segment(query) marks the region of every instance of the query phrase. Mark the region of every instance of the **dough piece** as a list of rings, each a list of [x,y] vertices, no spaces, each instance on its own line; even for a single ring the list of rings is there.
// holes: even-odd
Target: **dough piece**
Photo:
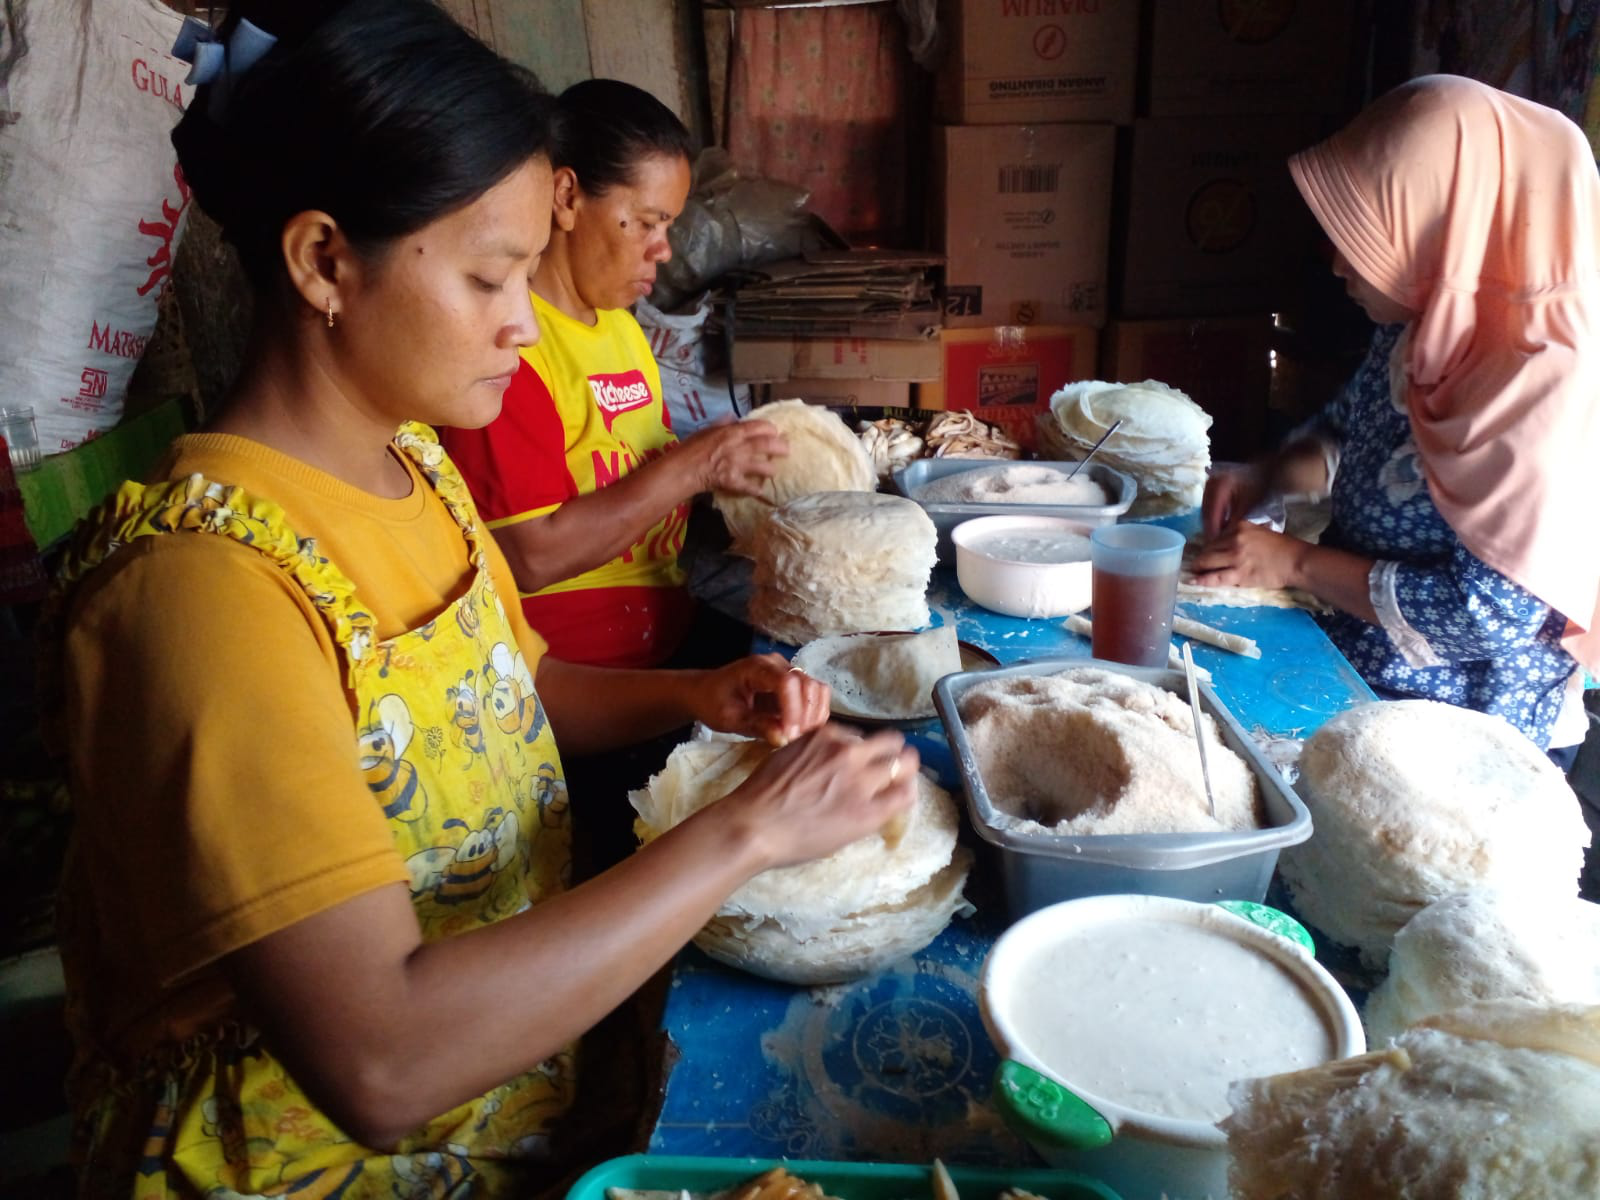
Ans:
[[[930,457],[956,458],[1018,459],[1022,453],[1020,445],[998,426],[985,423],[969,411],[956,410],[937,413],[929,420],[925,434],[926,448]]]
[[[1234,1112],[1222,1122],[1231,1156],[1230,1183],[1234,1200],[1531,1200],[1600,1196],[1600,1008],[1540,1008],[1509,1005],[1476,1006],[1439,1019],[1439,1026],[1403,1032],[1391,1048],[1294,1073],[1236,1083],[1229,1092]]]
[[[1108,501],[1105,488],[1086,475],[1071,476],[1069,471],[1036,463],[1018,463],[994,466],[982,466],[934,479],[917,489],[913,498],[922,503],[959,504],[1011,504],[1037,506],[1104,506]]]
[[[1523,1000],[1544,1005],[1568,1003],[1600,1005],[1600,906],[1581,899],[1542,900],[1491,888],[1481,888],[1440,899],[1419,912],[1395,935],[1387,977],[1369,998],[1363,1016],[1371,1044],[1378,1045],[1428,1017],[1484,1000]]]
[[[704,951],[723,962],[772,978],[812,984],[858,978],[926,946],[964,904],[961,895],[969,860],[955,845],[959,818],[949,794],[919,773],[917,799],[893,847],[882,831],[857,840],[823,859],[759,873],[732,894],[694,940]],[[634,829],[645,843],[733,791],[774,751],[763,743],[711,734],[679,745],[644,789],[629,794],[638,817]]]
[[[1067,631],[1083,637],[1092,641],[1092,624],[1091,619],[1075,614],[1063,621],[1063,626]],[[1181,653],[1177,646],[1168,644],[1167,667],[1174,669],[1185,669]],[[1212,678],[1211,673],[1204,667],[1195,665],[1196,677],[1209,683]]]
[[[722,515],[733,540],[734,552],[745,552],[757,528],[777,505],[814,492],[856,491],[871,492],[877,487],[878,473],[869,454],[843,421],[828,409],[793,398],[756,407],[745,419],[769,421],[787,437],[790,454],[775,461],[775,474],[763,483],[761,499],[719,491],[714,494],[714,505]]]
[[[900,900],[859,913],[839,916],[826,928],[814,930],[800,941],[776,919],[716,914],[694,938],[695,945],[714,959],[757,975],[797,985],[816,986],[863,978],[878,972],[926,947],[942,932],[954,914],[967,906],[962,892],[972,858],[965,848],[955,847],[950,864]]]
[[[1298,791],[1313,815],[1315,834],[1309,842],[1283,850],[1279,866],[1301,916],[1337,942],[1357,948],[1368,966],[1383,967],[1395,934],[1426,905],[1456,892],[1491,885],[1557,903],[1575,895],[1589,833],[1576,799],[1560,770],[1519,731],[1500,718],[1429,700],[1378,701],[1351,709],[1329,720],[1308,740],[1299,764]]]
[[[1271,589],[1228,586],[1216,587],[1195,583],[1192,575],[1181,573],[1177,591],[1177,602],[1201,606],[1297,608],[1313,612],[1331,611],[1328,606],[1309,593],[1294,589]]]
[[[995,808],[1014,820],[1005,827],[1023,832],[1075,835],[1248,830],[1261,827],[1260,785],[1245,760],[1221,741],[1214,717],[1204,714],[1203,725],[1217,818],[1209,814],[1188,701],[1171,692],[1111,671],[1086,666],[1047,676],[1013,677],[982,681],[962,694],[960,714],[980,776]]]
[[[1262,656],[1259,645],[1252,639],[1245,636],[1227,632],[1201,622],[1175,614],[1173,620],[1173,629],[1175,634],[1211,645],[1245,657],[1258,659]]]
[[[960,653],[954,625],[946,625],[923,633],[885,636],[862,634],[823,638],[807,643],[794,655],[793,664],[811,676],[828,684],[832,691],[832,711],[841,715],[877,719],[909,719],[934,716],[932,688],[941,677],[961,670]]]
[[[1475,1003],[1425,1019],[1419,1027],[1439,1030],[1466,1039],[1493,1042],[1507,1047],[1568,1055],[1600,1068],[1600,1006],[1578,1005],[1542,1005],[1510,1000]]]
[[[932,619],[926,604],[927,583],[936,559],[937,530],[921,506],[906,498],[867,492],[825,492],[798,498],[776,509],[757,529],[751,549],[755,564],[749,614],[752,625],[783,642],[800,645],[824,636],[885,630],[914,630],[926,627]]]
[[[924,447],[923,441],[907,422],[893,418],[885,418],[875,421],[862,421],[858,423],[859,440],[871,459],[881,480],[920,457]]]
[[[1116,429],[1106,439],[1096,458],[1133,476],[1138,484],[1137,515],[1155,515],[1195,508],[1200,504],[1210,464],[1208,431],[1213,419],[1183,392],[1153,380],[1132,384],[1089,381],[1069,384],[1051,396],[1049,417],[1042,415],[1038,424],[1047,449],[1066,458],[1081,458],[1115,423]]]
[[[1190,569],[1190,559],[1199,549],[1203,541],[1202,534],[1192,533],[1186,546],[1180,571],[1177,597],[1179,602],[1204,606],[1297,608],[1313,612],[1332,612],[1332,608],[1310,593],[1298,589],[1227,586],[1213,586],[1200,583],[1197,576]]]

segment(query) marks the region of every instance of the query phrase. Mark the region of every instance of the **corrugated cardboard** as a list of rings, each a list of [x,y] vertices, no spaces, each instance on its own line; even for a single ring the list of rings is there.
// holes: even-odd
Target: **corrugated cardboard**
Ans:
[[[809,402],[834,407],[846,405],[864,408],[877,407],[909,410],[914,402],[912,382],[852,379],[793,379],[785,381],[757,384],[754,390],[757,405],[788,398],[800,398]]]
[[[1213,458],[1225,461],[1248,461],[1265,450],[1275,333],[1271,314],[1242,317],[1109,322],[1101,337],[1100,366],[1103,378],[1126,382],[1154,379],[1183,391],[1215,418],[1210,433]]]
[[[935,130],[935,200],[939,207],[932,225],[946,257],[944,321],[947,328],[973,328],[1012,325],[1102,324],[1105,318],[1115,132],[1113,125],[1051,125],[942,127]]]
[[[1248,0],[1161,0],[1153,5],[1149,47],[1149,97],[1145,112],[1155,117],[1252,113],[1336,113],[1346,107],[1356,4],[1353,0]]]
[[[930,337],[940,322],[931,271],[943,264],[942,256],[921,251],[825,248],[809,250],[802,256],[740,269],[738,282],[728,300],[726,313],[738,336],[769,338],[786,336],[809,337],[899,338]]]
[[[1125,224],[1120,243],[1115,284],[1116,316],[1137,318],[1235,314],[1277,310],[1293,297],[1316,227],[1293,184],[1285,163],[1289,154],[1317,140],[1316,118],[1292,116],[1148,119],[1137,122],[1133,130]]]
[[[1127,123],[1134,117],[1139,0],[940,0],[939,18],[949,37],[948,50],[938,78],[937,108],[939,119],[956,124],[998,124],[1073,121]]]
[[[843,379],[861,381],[912,381],[938,379],[943,364],[938,341],[932,338],[916,340],[831,337],[825,338],[736,338],[732,351],[732,371],[734,379],[741,382],[769,382],[796,379]]]
[[[998,426],[1026,447],[1035,443],[1035,414],[1047,406],[1050,396],[1064,384],[1096,376],[1096,331],[1084,326],[1060,326],[945,330],[940,337],[945,362],[943,384],[921,384],[917,405],[924,409],[972,410],[982,419]]]

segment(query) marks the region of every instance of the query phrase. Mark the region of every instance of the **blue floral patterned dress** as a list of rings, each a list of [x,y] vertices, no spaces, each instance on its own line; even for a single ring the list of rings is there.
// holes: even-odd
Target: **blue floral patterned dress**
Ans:
[[[1403,402],[1391,384],[1391,359],[1406,326],[1396,325],[1378,329],[1367,357],[1346,388],[1302,431],[1323,441],[1338,461],[1332,488],[1332,521],[1321,542],[1377,560],[1370,583],[1381,627],[1341,612],[1318,618],[1331,639],[1372,686],[1501,715],[1545,748],[1576,664],[1559,644],[1566,618],[1467,551],[1436,508],[1425,481]]]

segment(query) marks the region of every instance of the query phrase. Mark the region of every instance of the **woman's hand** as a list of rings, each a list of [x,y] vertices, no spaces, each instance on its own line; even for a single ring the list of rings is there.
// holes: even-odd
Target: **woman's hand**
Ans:
[[[1231,586],[1265,588],[1302,587],[1301,566],[1310,544],[1286,534],[1281,534],[1248,522],[1240,522],[1219,535],[1209,539],[1188,563],[1200,583],[1207,586]]]
[[[1266,498],[1267,490],[1264,470],[1258,465],[1220,471],[1207,480],[1202,507],[1202,527],[1206,539],[1214,539],[1224,530],[1242,523],[1246,515]]]
[[[717,490],[747,495],[759,495],[764,482],[775,474],[774,460],[787,456],[789,449],[786,437],[770,422],[754,419],[731,422],[703,430],[684,440],[674,453],[687,456],[697,492]]]
[[[823,725],[828,720],[831,695],[827,685],[794,668],[779,654],[751,655],[705,674],[690,696],[690,706],[696,718],[716,730],[759,738],[780,747]]]
[[[774,753],[745,783],[713,807],[747,822],[766,868],[786,866],[822,857],[881,828],[891,818],[909,808],[915,799],[919,757],[898,732],[889,729],[865,738],[843,725],[827,724]]]

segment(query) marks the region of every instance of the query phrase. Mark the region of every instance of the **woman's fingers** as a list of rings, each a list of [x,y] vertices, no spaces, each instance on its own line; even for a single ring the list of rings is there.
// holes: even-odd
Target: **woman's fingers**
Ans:
[[[789,453],[789,441],[776,427],[765,421],[748,420],[717,430],[714,435],[718,440],[711,450],[710,478],[712,486],[720,490],[746,494],[759,494],[763,483],[777,473],[777,461]]]
[[[767,836],[771,866],[788,865],[828,854],[844,845],[877,830],[894,815],[905,810],[914,800],[918,758],[899,733],[889,730],[864,738],[841,726],[828,723],[774,754],[747,783],[740,802],[750,804]]]
[[[800,737],[828,721],[831,701],[831,691],[827,685],[795,667],[786,667],[774,688],[777,712],[775,728],[779,738],[775,744],[781,745]]]

